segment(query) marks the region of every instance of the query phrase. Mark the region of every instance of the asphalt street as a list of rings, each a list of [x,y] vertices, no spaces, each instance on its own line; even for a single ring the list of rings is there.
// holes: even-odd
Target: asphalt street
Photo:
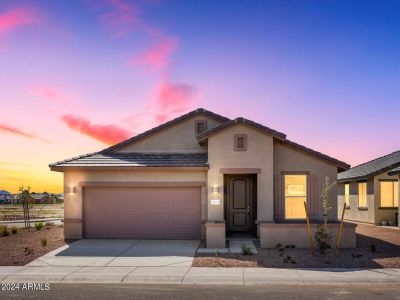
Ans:
[[[205,285],[133,285],[111,284],[50,284],[50,290],[44,291],[29,291],[25,290],[13,291],[0,291],[0,299],[94,299],[98,300],[119,299],[229,299],[304,299],[304,300],[321,299],[333,300],[340,299],[385,300],[396,299],[400,299],[400,285],[360,285],[336,286],[313,285],[309,286],[272,285],[254,286],[221,286],[215,285],[211,286]]]

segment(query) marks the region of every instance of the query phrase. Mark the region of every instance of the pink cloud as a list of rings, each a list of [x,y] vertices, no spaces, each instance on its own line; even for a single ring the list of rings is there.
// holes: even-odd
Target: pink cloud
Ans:
[[[146,51],[139,56],[140,57],[134,58],[131,62],[131,64],[138,65],[146,65],[152,68],[164,68],[168,66],[170,62],[170,57],[177,48],[178,40],[174,38],[163,38]]]
[[[49,142],[41,138],[34,134],[26,132],[22,130],[12,126],[5,124],[0,124],[0,132],[12,134],[20,136],[25,138],[32,139],[36,139],[47,142]]]
[[[61,93],[57,87],[44,85],[42,86],[37,86],[29,88],[28,92],[33,95],[36,96],[45,98],[49,100],[59,100],[62,98]]]
[[[129,33],[135,29],[138,25],[140,23],[140,19],[138,15],[139,11],[137,6],[135,2],[131,1],[119,0],[106,0],[99,3],[98,1],[93,1],[89,2],[91,8],[99,12],[99,20],[106,28],[110,30],[113,37],[118,37],[123,36]]]
[[[115,125],[108,125],[92,124],[90,121],[83,118],[70,115],[62,115],[62,121],[71,129],[95,139],[106,144],[112,145],[127,139],[134,134],[122,128]]]
[[[33,9],[27,8],[15,8],[0,14],[0,34],[3,34],[17,27],[24,25],[32,24],[37,22],[38,20],[36,13]]]
[[[196,89],[192,86],[188,84],[173,84],[168,82],[164,82],[159,85],[156,91],[156,99],[155,104],[157,111],[155,118],[157,122],[161,123],[166,121],[173,116],[177,114],[189,110],[193,106],[195,97],[197,93]]]

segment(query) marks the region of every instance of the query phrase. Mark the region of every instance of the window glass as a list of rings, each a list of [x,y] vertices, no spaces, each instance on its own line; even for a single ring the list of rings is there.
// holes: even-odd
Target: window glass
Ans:
[[[306,183],[307,183],[307,175],[285,175],[285,219],[305,219],[306,215],[304,207],[304,201],[306,201],[307,193]]]
[[[346,206],[349,206],[350,204],[349,200],[350,196],[350,186],[347,182],[345,185],[345,202]]]
[[[381,195],[381,207],[398,207],[398,182],[392,181],[382,181],[381,183],[380,181]]]
[[[358,206],[361,207],[367,207],[367,183],[365,182],[360,182],[358,185]]]

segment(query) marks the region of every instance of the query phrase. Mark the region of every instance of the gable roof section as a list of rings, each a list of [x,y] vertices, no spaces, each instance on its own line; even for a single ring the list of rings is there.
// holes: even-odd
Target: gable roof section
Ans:
[[[344,172],[338,174],[338,182],[361,180],[367,179],[370,177],[388,171],[392,169],[400,166],[400,150],[387,155],[386,155],[354,167]]]
[[[390,171],[390,172],[387,173],[391,176],[397,175],[400,175],[400,167],[399,167],[395,169]]]
[[[287,136],[283,133],[282,133],[270,128],[255,122],[241,117],[240,117],[233,120],[228,121],[222,124],[221,125],[209,130],[198,135],[197,138],[200,142],[202,142],[206,140],[211,136],[225,129],[235,125],[238,124],[244,124],[250,126],[254,128],[262,131],[265,133],[270,134],[274,137],[280,140],[285,140]]]
[[[207,153],[116,153],[104,154],[97,152],[61,161],[50,165],[51,169],[55,169],[65,167],[207,167],[208,156]]]
[[[102,153],[111,153],[120,149],[128,145],[140,140],[153,134],[163,129],[165,129],[178,124],[186,120],[198,115],[202,114],[221,122],[226,122],[230,121],[230,119],[207,110],[201,108],[192,111],[179,117],[167,122],[160,125],[126,140],[110,147],[99,152]]]
[[[348,170],[350,167],[350,165],[344,162],[322,153],[312,149],[306,147],[289,140],[285,140],[281,144],[287,145],[294,148],[299,150],[316,157],[327,161],[337,166],[341,169],[344,170]]]

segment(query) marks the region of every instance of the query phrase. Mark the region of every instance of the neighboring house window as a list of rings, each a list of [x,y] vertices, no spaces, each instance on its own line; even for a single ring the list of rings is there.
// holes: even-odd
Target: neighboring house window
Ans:
[[[399,187],[399,183],[396,181],[382,181],[381,183],[380,181],[381,195],[381,207],[398,207],[399,197],[398,199]]]
[[[205,120],[197,120],[195,123],[195,128],[196,134],[199,134],[206,131],[207,129],[207,121]]]
[[[305,200],[306,202],[307,194],[307,190],[306,186],[307,180],[307,175],[285,175],[285,219],[305,219],[306,215],[304,205]]]
[[[350,205],[350,185],[351,184],[347,183],[344,185],[345,191],[344,195],[345,197],[345,203],[346,207],[349,207]]]
[[[359,183],[358,184],[358,206],[361,207],[367,207],[367,183],[365,182],[361,182]]]
[[[234,137],[234,150],[237,151],[246,151],[247,149],[247,135],[243,134],[236,134]]]

